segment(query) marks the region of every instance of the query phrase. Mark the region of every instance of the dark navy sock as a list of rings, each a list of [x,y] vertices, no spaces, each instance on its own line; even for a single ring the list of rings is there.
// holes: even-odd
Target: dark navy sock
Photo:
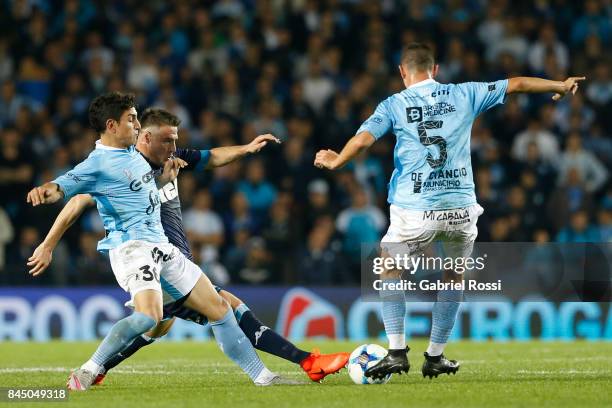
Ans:
[[[308,357],[310,353],[300,349],[283,337],[262,323],[246,305],[242,304],[234,311],[240,327],[256,349],[269,353],[292,362],[298,364]]]
[[[148,345],[153,343],[156,340],[148,337],[145,339],[142,335],[135,338],[133,342],[125,349],[119,353],[115,355],[103,365],[106,372],[113,368],[132,355],[141,348]]]

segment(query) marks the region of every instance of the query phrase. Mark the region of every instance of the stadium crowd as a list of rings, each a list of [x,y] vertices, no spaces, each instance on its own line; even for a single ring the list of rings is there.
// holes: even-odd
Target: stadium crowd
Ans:
[[[612,161],[612,78],[611,74],[612,2],[603,0],[486,1],[482,0],[363,0],[256,0],[184,1],[3,0],[0,21],[0,285],[33,284],[24,264],[50,227],[61,206],[29,208],[24,201],[28,190],[69,170],[92,150],[96,136],[87,123],[87,107],[93,97],[108,90],[135,92],[141,110],[152,105],[168,109],[181,119],[179,146],[201,149],[247,143],[259,134],[271,132],[283,140],[282,146],[268,146],[259,154],[213,171],[180,173],[179,184],[184,220],[197,260],[216,283],[262,283],[345,284],[359,282],[359,244],[379,241],[387,227],[386,183],[393,168],[394,137],[388,134],[345,170],[334,174],[313,167],[314,153],[321,148],[340,149],[381,100],[403,88],[397,67],[402,44],[423,40],[435,48],[440,67],[439,82],[488,81],[512,76],[533,75],[560,80],[571,74],[588,76],[577,95],[554,104],[547,96],[510,97],[504,105],[483,115],[473,127],[472,157],[478,200],[486,211],[479,221],[479,241],[530,241],[589,242],[612,241],[612,188],[609,171]],[[55,251],[52,267],[36,284],[59,285],[109,284],[115,282],[107,260],[96,252],[96,241],[105,232],[94,208],[75,224]]]

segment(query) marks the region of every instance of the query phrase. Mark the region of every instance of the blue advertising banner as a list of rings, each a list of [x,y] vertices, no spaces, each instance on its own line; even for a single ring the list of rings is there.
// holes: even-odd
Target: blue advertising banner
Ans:
[[[94,340],[105,335],[113,323],[131,312],[123,306],[129,296],[120,289],[104,287],[72,288],[0,288],[0,341]],[[235,286],[227,289],[244,301],[262,321],[283,335],[296,341],[317,338],[348,339],[358,341],[368,338],[378,338],[385,341],[379,303],[362,301],[359,288],[324,288]],[[453,332],[453,339],[462,338],[476,340],[525,340],[534,338],[571,340],[575,339],[612,340],[612,315],[610,303],[567,302],[557,303],[530,298],[516,303],[500,297],[462,304],[459,319]],[[408,337],[427,337],[431,326],[431,302],[407,302],[406,333]],[[178,320],[166,338],[172,341],[209,339],[210,329],[189,322]]]

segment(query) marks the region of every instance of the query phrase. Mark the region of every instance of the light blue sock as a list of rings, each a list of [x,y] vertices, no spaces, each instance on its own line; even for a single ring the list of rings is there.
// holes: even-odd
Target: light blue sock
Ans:
[[[429,346],[427,351],[429,355],[434,356],[441,355],[453,328],[462,298],[463,290],[442,290],[438,292],[437,299],[433,307],[432,314],[432,327]]]
[[[115,323],[96,351],[93,355],[90,360],[98,366],[102,366],[112,357],[124,349],[138,336],[152,329],[156,324],[155,320],[147,315],[139,312],[133,312],[131,315]]]
[[[382,314],[385,331],[389,341],[389,349],[405,349],[406,345],[405,336],[405,324],[406,304],[404,292],[400,290],[384,290],[380,292],[382,304]],[[385,282],[399,282],[399,279],[385,280]]]
[[[239,326],[233,312],[230,308],[221,320],[210,322],[214,336],[222,351],[232,360],[242,368],[245,373],[254,381],[265,368],[262,361],[261,361],[251,343]]]

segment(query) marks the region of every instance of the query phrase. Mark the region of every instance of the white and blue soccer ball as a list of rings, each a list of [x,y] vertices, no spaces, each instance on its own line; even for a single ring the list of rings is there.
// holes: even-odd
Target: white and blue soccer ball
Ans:
[[[389,381],[391,374],[388,375],[382,379],[376,379],[365,377],[365,371],[376,364],[387,355],[388,351],[384,348],[375,344],[363,344],[355,349],[351,354],[348,361],[348,373],[353,382],[357,384],[383,384]]]

